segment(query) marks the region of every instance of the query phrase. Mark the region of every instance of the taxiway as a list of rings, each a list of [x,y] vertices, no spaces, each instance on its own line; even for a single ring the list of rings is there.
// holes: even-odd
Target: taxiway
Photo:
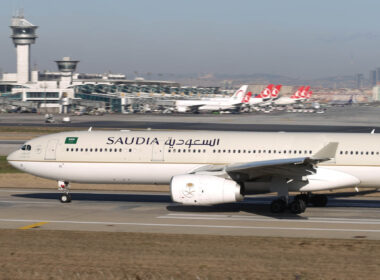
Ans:
[[[194,207],[184,206],[171,202],[170,196],[165,193],[93,191],[76,191],[72,193],[73,203],[63,204],[58,201],[58,192],[38,189],[0,189],[0,228],[14,229],[39,230],[49,229],[54,230],[103,231],[120,232],[180,233],[193,234],[234,235],[294,237],[335,238],[360,238],[380,240],[380,197],[347,197],[343,194],[331,196],[327,207],[323,208],[309,207],[302,215],[293,215],[289,213],[274,215],[269,212],[269,205],[273,197],[269,196],[254,196],[246,198],[242,203],[220,205],[211,207]]]

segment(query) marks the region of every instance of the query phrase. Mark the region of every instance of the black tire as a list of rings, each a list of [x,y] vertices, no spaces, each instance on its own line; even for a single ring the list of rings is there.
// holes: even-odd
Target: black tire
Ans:
[[[310,201],[313,206],[318,207],[325,207],[327,205],[328,199],[327,195],[315,195],[311,197]]]
[[[280,199],[275,199],[277,200],[273,200],[270,207],[272,213],[281,213],[285,211],[286,207],[286,202],[284,200]]]
[[[71,201],[71,195],[69,194],[62,194],[60,197],[60,201],[63,203],[70,203]]]
[[[294,197],[296,198],[293,199],[298,200],[303,200],[306,206],[309,204],[309,199],[310,201],[309,195],[305,194],[300,194]]]
[[[306,209],[306,206],[304,201],[300,199],[297,199],[293,201],[289,206],[290,211],[294,214],[299,214],[303,213]]]

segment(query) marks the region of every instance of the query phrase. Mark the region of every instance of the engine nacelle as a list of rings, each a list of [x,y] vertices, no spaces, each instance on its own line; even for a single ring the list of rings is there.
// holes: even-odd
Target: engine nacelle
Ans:
[[[354,187],[360,184],[360,180],[352,175],[339,171],[326,168],[318,167],[315,174],[307,175],[308,183],[300,188],[299,191],[307,192],[312,191],[317,191],[342,188]]]
[[[186,113],[188,110],[189,109],[185,106],[177,106],[177,112],[182,113]]]
[[[187,175],[182,175],[174,176],[171,181],[170,186],[172,200],[187,205],[209,205],[235,202],[243,200],[243,197],[240,192],[241,187],[234,181],[210,175],[194,175],[191,174]]]

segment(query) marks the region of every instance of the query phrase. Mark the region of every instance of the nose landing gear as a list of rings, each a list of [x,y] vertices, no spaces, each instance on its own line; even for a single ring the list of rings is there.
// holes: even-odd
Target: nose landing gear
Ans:
[[[58,181],[58,190],[62,191],[64,193],[60,195],[60,201],[63,203],[70,203],[71,201],[71,195],[69,189],[69,182],[62,181]]]

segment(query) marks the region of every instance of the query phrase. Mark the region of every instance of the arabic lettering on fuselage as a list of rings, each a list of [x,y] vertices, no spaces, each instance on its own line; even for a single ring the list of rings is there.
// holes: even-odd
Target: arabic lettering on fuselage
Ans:
[[[154,137],[142,137],[139,136],[135,137],[108,137],[106,144],[109,145],[121,144],[126,145],[160,145],[162,140],[163,144],[171,147],[180,146],[187,146],[189,149],[193,146],[208,146],[212,147],[214,146],[218,146],[220,142],[220,138],[206,139],[196,139],[190,138],[186,139],[178,138],[169,138],[165,140]]]

